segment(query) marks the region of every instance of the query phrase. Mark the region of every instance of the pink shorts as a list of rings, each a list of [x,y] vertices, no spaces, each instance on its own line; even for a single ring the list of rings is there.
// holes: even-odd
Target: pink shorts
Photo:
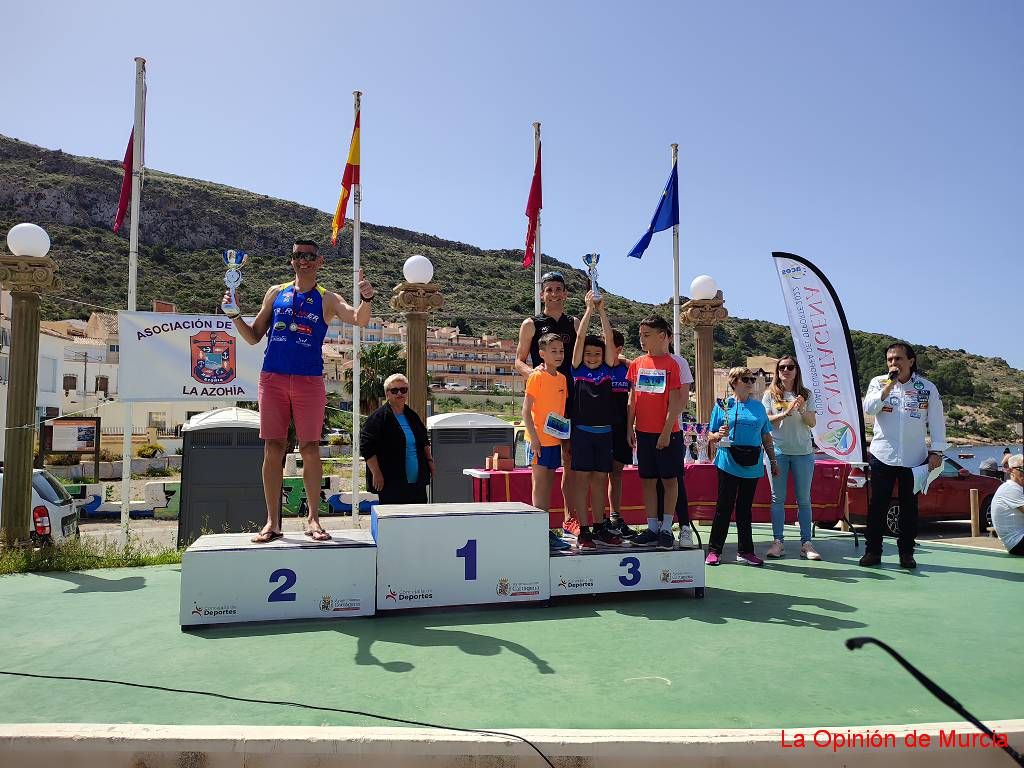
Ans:
[[[322,376],[308,376],[273,373],[263,371],[260,375],[258,390],[258,399],[260,414],[260,437],[265,440],[283,440],[287,438],[289,422],[294,419],[298,442],[319,442],[325,417],[326,399],[325,383]]]

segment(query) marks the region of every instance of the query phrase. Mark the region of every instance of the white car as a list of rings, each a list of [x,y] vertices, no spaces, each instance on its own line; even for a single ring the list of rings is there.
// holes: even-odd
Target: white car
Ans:
[[[45,544],[58,544],[78,536],[78,510],[73,500],[60,482],[45,470],[34,469],[32,479],[32,505],[29,518],[29,532],[32,543]],[[0,469],[0,505],[2,505],[3,475]],[[3,511],[0,507],[0,517]]]

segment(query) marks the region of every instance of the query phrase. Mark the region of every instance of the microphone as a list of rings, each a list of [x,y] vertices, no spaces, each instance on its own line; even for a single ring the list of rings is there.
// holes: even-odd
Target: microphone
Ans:
[[[891,656],[931,693],[954,711],[981,731],[996,741],[994,733],[982,723],[947,692],[935,683],[909,662],[900,654],[887,644],[875,638],[866,636],[850,638],[845,641],[846,647],[851,651],[859,649],[868,644],[873,644],[879,646]],[[1024,756],[1008,745],[1001,747],[1019,766],[1024,766]]]

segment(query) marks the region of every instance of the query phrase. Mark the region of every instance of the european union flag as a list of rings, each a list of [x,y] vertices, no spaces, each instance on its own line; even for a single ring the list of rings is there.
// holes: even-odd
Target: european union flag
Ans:
[[[649,228],[627,255],[636,258],[640,258],[648,247],[654,233],[665,230],[679,223],[678,184],[677,165],[673,164],[670,176]]]

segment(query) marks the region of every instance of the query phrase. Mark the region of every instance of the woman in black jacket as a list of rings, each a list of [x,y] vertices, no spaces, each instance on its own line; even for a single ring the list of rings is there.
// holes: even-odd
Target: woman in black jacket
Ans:
[[[381,504],[411,504],[427,502],[426,489],[433,472],[433,461],[426,429],[419,415],[407,406],[409,382],[403,374],[394,374],[386,379],[384,386],[386,403],[368,417],[361,431],[361,453],[367,465],[367,489],[377,494]]]

